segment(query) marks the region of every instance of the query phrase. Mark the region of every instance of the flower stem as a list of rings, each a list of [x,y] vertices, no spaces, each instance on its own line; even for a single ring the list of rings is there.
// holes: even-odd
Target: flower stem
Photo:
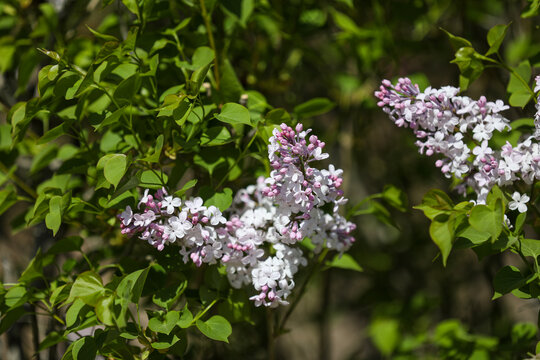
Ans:
[[[286,323],[289,318],[303,296],[307,288],[307,284],[320,267],[322,264],[328,253],[328,248],[325,248],[320,255],[317,260],[313,265],[311,269],[303,283],[299,291],[297,296],[294,301],[290,306],[278,327],[276,332],[276,336],[279,336],[283,331]]]
[[[268,360],[274,360],[275,358],[275,339],[276,335],[274,332],[274,314],[271,308],[266,308],[267,330],[267,342]]]

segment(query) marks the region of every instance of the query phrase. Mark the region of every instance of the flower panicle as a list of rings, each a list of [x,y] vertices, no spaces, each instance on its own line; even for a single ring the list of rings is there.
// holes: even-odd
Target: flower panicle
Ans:
[[[270,139],[269,158],[273,170],[268,178],[260,177],[256,183],[238,191],[234,197],[232,206],[223,214],[214,206],[206,206],[199,196],[183,202],[180,198],[169,195],[165,189],[158,190],[153,196],[146,190],[135,211],[128,206],[119,216],[121,232],[128,236],[138,236],[160,251],[167,245],[176,243],[185,263],[192,262],[198,266],[218,263],[225,266],[229,283],[236,289],[250,284],[258,293],[250,298],[258,306],[274,307],[288,304],[287,299],[295,285],[294,276],[300,267],[308,264],[298,243],[308,236],[315,247],[315,252],[320,252],[324,247],[343,253],[354,243],[353,231],[357,227],[337,213],[340,206],[346,203],[341,187],[343,171],[330,165],[328,169],[319,170],[311,165],[313,161],[326,159],[329,155],[322,151],[325,144],[314,135],[310,135],[311,129],[304,131],[301,123],[294,129],[282,123]],[[323,206],[330,203],[331,210],[323,210]]]

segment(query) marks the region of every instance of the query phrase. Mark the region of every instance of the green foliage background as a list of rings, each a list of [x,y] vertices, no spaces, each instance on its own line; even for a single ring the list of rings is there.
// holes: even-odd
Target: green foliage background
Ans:
[[[537,73],[540,60],[538,1],[461,1],[439,0],[407,1],[275,1],[253,0],[231,1],[55,1],[0,1],[0,210],[2,222],[0,258],[4,261],[17,252],[21,261],[12,258],[15,276],[0,270],[3,347],[18,348],[24,357],[40,347],[50,359],[65,351],[67,333],[95,323],[110,325],[116,333],[102,333],[71,345],[71,357],[95,349],[128,358],[120,339],[140,338],[141,333],[126,316],[127,304],[143,298],[151,305],[148,337],[156,343],[145,355],[154,358],[184,354],[191,358],[267,358],[266,313],[245,302],[246,294],[231,292],[220,272],[181,265],[174,250],[156,253],[142,241],[121,237],[115,215],[138,198],[136,187],[179,189],[180,193],[197,195],[226,209],[233,191],[254,181],[256,175],[267,173],[266,140],[273,124],[301,121],[324,140],[336,166],[345,170],[344,189],[350,200],[350,214],[358,224],[357,241],[350,254],[364,269],[363,274],[333,267],[315,277],[287,326],[290,332],[277,338],[277,358],[394,359],[521,359],[536,346],[538,302],[504,298],[493,300],[492,281],[500,267],[518,263],[509,255],[479,259],[470,249],[453,252],[445,269],[429,236],[429,221],[413,208],[430,188],[450,189],[430,159],[420,158],[409,133],[393,127],[372,97],[381,79],[408,75],[422,86],[461,85],[471,97],[502,98],[519,107],[524,96],[518,85],[508,89],[509,73],[478,62],[450,64],[457,49],[443,30],[467,39],[482,54],[489,50],[487,32],[496,25],[511,24],[499,51],[506,64],[517,69],[528,60],[529,78]],[[41,302],[62,321],[43,322],[32,315]],[[21,336],[36,324],[41,325],[41,346]],[[512,109],[508,118],[531,117],[535,109],[531,102],[521,111]],[[186,308],[177,308],[180,295],[190,299]],[[174,293],[151,296],[161,288],[172,288]],[[147,284],[136,292],[138,280]],[[14,291],[10,285],[19,279]]]

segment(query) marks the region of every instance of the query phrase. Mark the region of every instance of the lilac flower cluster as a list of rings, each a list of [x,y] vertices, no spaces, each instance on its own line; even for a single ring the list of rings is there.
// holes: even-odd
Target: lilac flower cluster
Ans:
[[[509,185],[520,179],[529,184],[540,177],[540,148],[537,141],[540,136],[540,116],[538,112],[535,116],[536,133],[514,146],[507,142],[501,149],[493,149],[488,144],[495,131],[510,130],[510,121],[499,113],[509,108],[501,99],[491,103],[483,96],[477,100],[458,95],[459,88],[447,86],[440,89],[426,88],[423,92],[407,78],[400,78],[395,85],[385,79],[375,95],[379,100],[378,104],[387,113],[397,126],[411,128],[418,139],[416,143],[421,152],[427,155],[440,154],[444,155],[444,159],[438,159],[435,163],[448,178],[453,176],[463,181],[458,188],[464,194],[468,185],[477,193],[477,203],[484,203],[491,188],[495,185]],[[536,90],[540,90],[538,77]]]
[[[180,198],[168,195],[165,189],[158,190],[155,196],[150,195],[147,188],[137,207],[142,211],[135,214],[129,205],[120,216],[122,233],[130,236],[137,235],[161,252],[167,244],[177,242],[181,248],[180,252],[184,257],[185,263],[189,257],[199,267],[203,262],[214,264],[221,256],[221,243],[215,241],[217,227],[226,222],[220,210],[216,206],[203,207],[203,200],[198,197],[182,202]]]
[[[303,131],[302,125],[298,124],[295,130],[282,123],[280,130],[274,129],[273,135],[270,139],[269,150],[269,158],[273,170],[266,181],[267,187],[263,189],[264,194],[273,199],[279,210],[279,216],[286,221],[279,222],[277,230],[283,235],[287,235],[286,243],[293,244],[305,237],[310,237],[313,243],[320,249],[326,240],[326,247],[340,251],[344,251],[354,242],[354,238],[349,234],[356,228],[354,224],[346,222],[338,213],[339,207],[348,201],[343,196],[343,191],[339,189],[342,183],[342,170],[330,165],[328,169],[320,170],[309,165],[314,161],[321,160],[327,158],[328,154],[322,151],[325,145],[314,135],[308,136],[311,130]],[[331,204],[332,213],[328,214],[324,212],[323,207],[327,204]]]
[[[205,263],[225,266],[230,285],[238,289],[249,284],[258,292],[251,298],[257,306],[275,307],[288,304],[287,299],[295,285],[294,277],[300,266],[307,266],[307,261],[298,243],[307,236],[315,246],[316,254],[325,248],[342,253],[352,245],[354,225],[338,214],[339,207],[347,202],[340,188],[342,181],[342,170],[336,170],[332,164],[326,171],[311,167],[313,161],[325,159],[329,156],[321,150],[326,145],[313,135],[306,139],[311,130],[303,131],[301,125],[296,126],[296,131],[282,123],[279,130],[275,129],[269,145],[269,157],[273,170],[269,178],[259,177],[257,184],[238,191],[234,198],[232,207],[226,211],[227,218],[214,206],[204,206],[201,198],[194,198],[184,202],[179,198],[168,195],[164,189],[160,190],[153,196],[146,190],[135,213],[129,206],[120,216],[122,233],[132,237],[136,235],[161,251],[167,244],[178,243],[185,264],[190,260],[198,266]]]

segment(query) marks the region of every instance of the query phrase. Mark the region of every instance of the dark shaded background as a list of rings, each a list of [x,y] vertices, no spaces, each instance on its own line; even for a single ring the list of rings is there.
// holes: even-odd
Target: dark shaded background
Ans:
[[[382,79],[412,76],[423,86],[458,85],[458,68],[452,64],[453,50],[441,28],[468,39],[481,52],[487,50],[486,34],[493,25],[512,23],[502,49],[503,58],[512,66],[528,58],[532,64],[540,61],[538,18],[521,19],[520,15],[528,5],[527,1],[500,0],[330,1],[260,1],[245,30],[230,42],[216,33],[217,48],[228,47],[231,61],[244,87],[265,94],[269,104],[291,110],[298,104],[315,97],[328,97],[338,105],[327,114],[304,120],[304,124],[326,141],[332,162],[345,171],[344,189],[353,205],[369,194],[381,192],[385,184],[392,184],[404,190],[411,203],[406,213],[391,212],[399,230],[370,216],[354,217],[358,225],[357,242],[350,252],[365,269],[363,273],[332,269],[315,278],[288,326],[291,331],[278,339],[278,359],[385,359],[373,341],[374,322],[385,320],[395,337],[394,352],[385,358],[424,359],[445,357],[426,339],[432,337],[438,322],[457,318],[470,333],[498,337],[501,343],[510,342],[510,326],[519,321],[537,322],[538,303],[507,296],[491,302],[493,275],[502,265],[518,263],[509,255],[479,260],[471,250],[457,251],[450,256],[447,267],[443,267],[428,233],[429,221],[411,205],[419,204],[424,193],[433,187],[449,190],[450,184],[434,166],[434,160],[419,155],[409,131],[395,127],[375,104],[373,93]],[[30,44],[15,41],[40,26],[40,1],[25,0],[25,17],[10,24],[0,9],[0,121],[4,123],[7,110],[19,100],[25,100],[36,95],[37,69],[49,61],[35,51],[36,47],[55,48],[76,40],[83,49],[92,37],[84,24],[121,37],[126,33],[129,15],[117,1],[103,10],[100,1],[52,1],[58,12],[58,22],[50,25],[54,30],[35,35]],[[2,216],[0,231],[0,278],[4,282],[14,282],[47,232],[39,227],[11,236],[8,224],[12,216],[9,212]],[[236,324],[229,347],[218,345],[187,354],[191,358],[264,358],[265,331],[260,325]],[[487,69],[466,94],[474,98],[484,94],[490,99],[505,99],[508,74],[495,69]],[[22,323],[0,338],[0,359],[28,358],[29,325]],[[522,111],[510,110],[506,115],[512,119],[533,115],[535,109],[527,108]],[[116,17],[115,25],[105,26],[103,20]],[[520,358],[518,354],[504,353],[501,358]],[[256,309],[255,316],[260,322],[265,313]],[[169,22],[174,23],[181,14],[172,14]],[[23,66],[36,70],[21,72]],[[10,2],[0,1],[0,8]]]

